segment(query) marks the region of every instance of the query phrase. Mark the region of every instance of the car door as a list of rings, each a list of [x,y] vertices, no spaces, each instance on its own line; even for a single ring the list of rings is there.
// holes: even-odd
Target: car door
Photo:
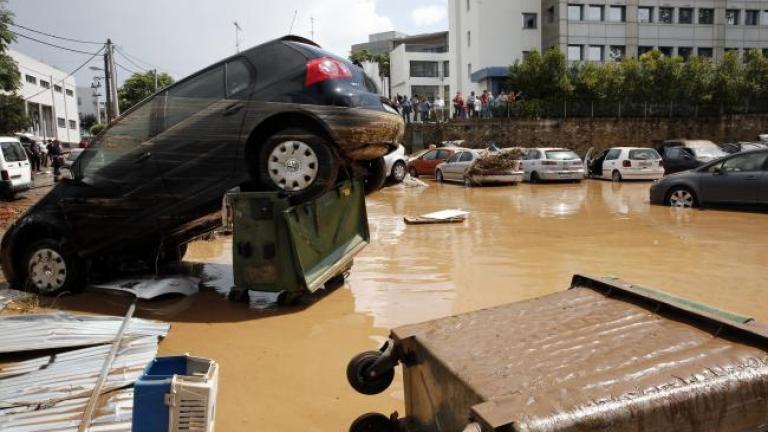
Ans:
[[[757,202],[760,196],[765,174],[764,168],[768,159],[768,152],[740,154],[729,158],[721,163],[714,165],[704,172],[701,178],[701,193],[703,202],[712,203],[753,204]]]
[[[455,152],[450,150],[444,149],[438,149],[438,151],[430,173],[433,174],[437,165],[449,159]]]
[[[758,204],[763,205],[768,205],[768,159],[763,166],[763,171],[761,181],[761,185],[759,190],[758,199]]]
[[[620,168],[620,157],[622,153],[622,149],[610,149],[607,153],[602,165],[602,169],[601,178],[611,178],[613,171]]]
[[[663,162],[667,174],[670,174],[695,168],[698,164],[693,154],[689,149],[682,147],[665,147],[663,150]]]
[[[413,165],[416,170],[418,175],[434,174],[434,168],[437,164],[436,160],[438,152],[438,150],[434,149],[425,153],[420,157],[414,161]]]
[[[463,153],[459,152],[451,156],[442,166],[441,170],[444,179],[449,180],[456,180],[457,166],[460,158]]]
[[[2,153],[2,160],[0,160],[0,170],[5,171],[5,175],[14,187],[18,187],[19,185],[31,183],[31,168],[25,151],[20,143],[16,141],[9,140],[0,142],[0,149]]]

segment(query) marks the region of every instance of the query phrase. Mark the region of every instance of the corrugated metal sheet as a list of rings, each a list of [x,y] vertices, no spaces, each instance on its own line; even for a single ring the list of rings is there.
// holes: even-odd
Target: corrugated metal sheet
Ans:
[[[81,349],[53,356],[48,356],[13,364],[6,367],[0,367],[0,409],[14,406],[48,404],[54,401],[90,396],[111,347],[109,344],[96,347]],[[139,377],[146,366],[156,355],[158,344],[156,337],[143,337],[124,340],[119,349],[103,387],[103,392],[133,384]]]
[[[4,309],[11,303],[16,299],[24,297],[31,295],[22,291],[7,289],[0,289],[0,312]]]
[[[69,347],[77,347],[109,343],[115,338],[123,319],[119,317],[89,316],[60,313],[52,314],[35,314],[8,316],[0,317],[0,353],[6,353]],[[126,338],[145,336],[164,337],[170,329],[170,324],[140,319],[132,319],[125,333]]]
[[[71,432],[76,432],[81,422],[82,414],[88,402],[88,397],[67,400],[45,406],[29,406],[0,410],[0,431],[7,432],[48,432],[52,431]],[[104,395],[88,431],[97,432],[131,432],[131,427],[133,404],[133,389],[123,389]]]

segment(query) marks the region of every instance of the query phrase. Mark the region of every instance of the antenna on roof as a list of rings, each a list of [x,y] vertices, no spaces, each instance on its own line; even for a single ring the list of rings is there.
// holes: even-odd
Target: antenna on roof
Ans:
[[[289,28],[288,34],[292,34],[292,30],[294,26],[296,19],[298,11],[299,10],[295,10],[293,16],[290,27]]]
[[[315,36],[314,27],[315,19],[312,15],[310,18],[311,25],[311,29],[310,32],[311,38],[310,39],[314,41],[315,40]]]
[[[235,28],[235,34],[236,52],[239,53],[240,49],[239,32],[242,31],[242,30],[238,22],[234,21],[233,23]]]

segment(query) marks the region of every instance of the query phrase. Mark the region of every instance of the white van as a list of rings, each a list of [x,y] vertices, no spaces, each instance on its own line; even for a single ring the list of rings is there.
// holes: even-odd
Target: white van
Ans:
[[[0,195],[7,197],[12,197],[17,193],[25,191],[30,189],[32,185],[31,168],[27,155],[19,140],[14,137],[0,137]]]

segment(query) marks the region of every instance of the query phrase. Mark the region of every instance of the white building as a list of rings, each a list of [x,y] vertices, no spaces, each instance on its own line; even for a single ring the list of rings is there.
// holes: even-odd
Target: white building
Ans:
[[[21,75],[21,82],[22,86],[19,93],[25,100],[26,111],[32,120],[33,125],[26,131],[45,139],[57,139],[63,143],[76,144],[80,142],[79,118],[76,91],[76,82],[74,76],[67,77],[67,73],[52,67],[13,50],[8,50],[8,54],[16,61]]]
[[[414,95],[424,96],[433,101],[438,95],[450,100],[449,74],[450,76],[448,37],[448,32],[434,33],[411,36],[395,40],[395,47],[390,54],[390,69],[391,95],[416,96]]]
[[[106,120],[106,107],[105,102],[100,97],[99,89],[95,89],[90,87],[77,87],[76,91],[77,97],[77,102],[80,118],[91,115],[95,117],[98,123]]]
[[[454,93],[459,90],[466,96],[471,91],[480,92],[486,89],[498,93],[503,82],[507,78],[509,67],[517,60],[522,60],[528,51],[541,50],[542,42],[540,26],[541,8],[542,0],[449,0],[450,66],[450,86]]]

